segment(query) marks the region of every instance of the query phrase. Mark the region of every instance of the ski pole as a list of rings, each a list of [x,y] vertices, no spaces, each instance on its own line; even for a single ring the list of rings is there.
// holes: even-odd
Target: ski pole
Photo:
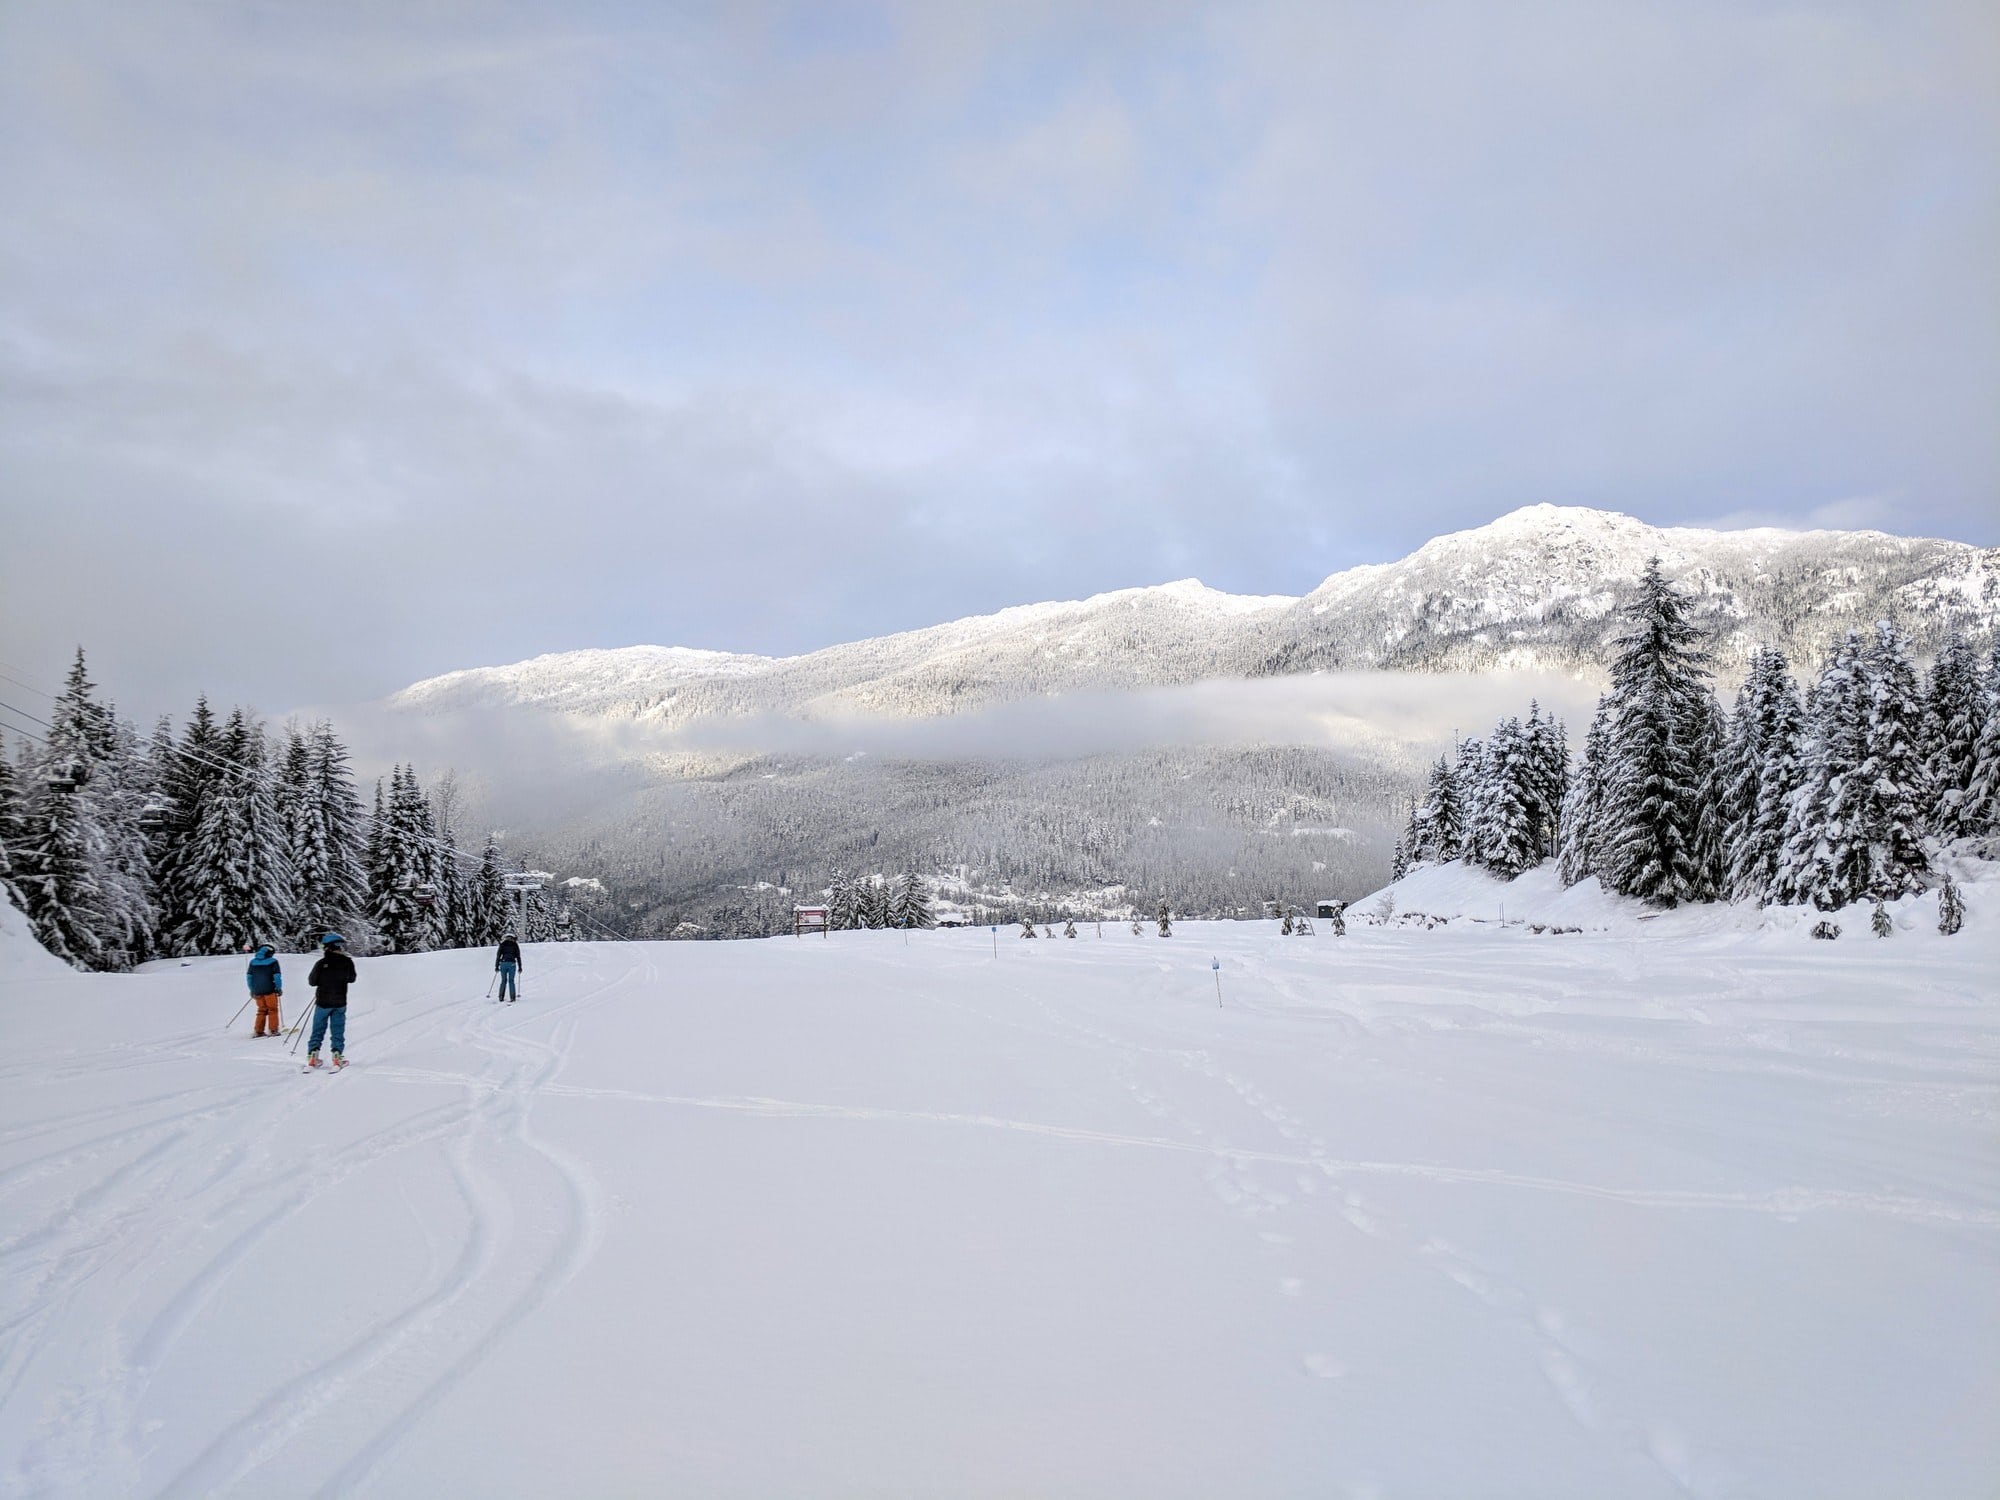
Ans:
[[[304,1037],[306,1026],[306,1016],[302,1013],[294,1030],[294,1040],[288,1053],[295,1055],[298,1049],[299,1043]]]
[[[494,978],[489,981],[489,988],[487,992],[487,998],[490,999],[493,992],[494,984],[497,982],[498,972],[496,967]]]
[[[244,1004],[232,1017],[230,1021],[225,1026],[225,1032],[233,1026],[235,1020],[239,1018],[245,1009],[247,1009],[251,1000],[255,998],[254,995],[247,998]]]

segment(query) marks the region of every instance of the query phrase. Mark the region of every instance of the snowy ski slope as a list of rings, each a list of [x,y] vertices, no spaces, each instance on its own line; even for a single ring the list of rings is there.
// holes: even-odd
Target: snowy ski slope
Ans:
[[[1607,917],[1605,930],[1550,937],[1484,923],[1281,939],[1269,923],[1025,942],[1008,931],[530,949],[522,1004],[487,1004],[484,954],[362,960],[345,1075],[306,1077],[277,1044],[222,1027],[243,992],[235,960],[79,977],[23,952],[18,922],[0,924],[0,1495],[1450,1496],[1983,1496],[2000,1487],[2000,1012],[1991,924],[1940,940],[1913,909],[1889,942]]]

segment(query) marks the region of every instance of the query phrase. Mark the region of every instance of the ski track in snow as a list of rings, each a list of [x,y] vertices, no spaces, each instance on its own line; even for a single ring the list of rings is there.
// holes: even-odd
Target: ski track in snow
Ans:
[[[95,1392],[78,1391],[59,1434],[30,1448],[0,1494],[62,1493],[107,1469],[137,1489],[146,1436],[137,1414],[156,1373],[275,1227],[379,1162],[421,1147],[444,1146],[472,1222],[458,1258],[425,1294],[228,1424],[203,1453],[151,1494],[216,1494],[250,1481],[300,1433],[319,1424],[364,1374],[380,1381],[386,1364],[418,1338],[460,1350],[441,1370],[411,1359],[363,1407],[393,1406],[376,1433],[342,1446],[353,1456],[319,1488],[344,1494],[363,1482],[429,1407],[493,1349],[515,1323],[562,1288],[586,1258],[596,1230],[595,1192],[582,1166],[539,1144],[527,1124],[533,1097],[562,1070],[580,1011],[652,965],[632,964],[618,977],[559,1004],[523,1014],[496,1005],[472,1010],[459,994],[367,1031],[366,1047],[443,1039],[486,1058],[480,1078],[452,1077],[464,1101],[423,1111],[346,1144],[337,1155],[301,1164],[227,1145],[205,1173],[189,1173],[207,1125],[225,1121],[247,1138],[271,1140],[286,1121],[306,1110],[338,1107],[321,1089],[349,1090],[356,1080],[298,1079],[290,1090],[265,1079],[223,1089],[184,1090],[129,1105],[93,1108],[6,1135],[5,1140],[35,1139],[165,1104],[201,1101],[171,1114],[31,1158],[0,1173],[0,1192],[47,1176],[69,1180],[132,1142],[143,1148],[70,1196],[46,1222],[0,1242],[0,1271],[24,1293],[0,1329],[0,1407],[13,1392],[48,1328],[74,1308],[85,1286],[113,1282],[158,1292],[145,1273],[197,1205],[197,1231],[251,1217],[142,1323],[112,1310],[120,1336],[105,1354],[105,1379]],[[555,1181],[545,1205],[508,1203],[477,1159],[494,1150],[538,1157]],[[262,1073],[295,1074],[288,1055],[256,1058]],[[61,1251],[37,1267],[30,1264],[37,1248],[59,1241]],[[529,1227],[543,1208],[553,1212],[554,1231]],[[524,1034],[554,1021],[552,1042]],[[53,1069],[57,1077],[83,1076],[87,1066]]]
[[[239,1053],[242,1035],[182,1030],[147,1048],[17,1050],[0,1089],[96,1090],[0,1129],[0,1408],[41,1391],[46,1413],[29,1438],[0,1449],[0,1497],[112,1492],[166,1496],[393,1493],[398,1460],[437,1412],[591,1265],[612,1225],[596,1169],[537,1134],[537,1100],[869,1129],[981,1132],[1200,1162],[1183,1184],[1239,1243],[1280,1314],[1341,1292],[1326,1281],[1341,1235],[1433,1286],[1538,1376],[1550,1407],[1632,1494],[1725,1495],[1743,1490],[1737,1457],[1705,1443],[1698,1419],[1645,1392],[1611,1359],[1617,1338],[1581,1314],[1541,1268],[1468,1240],[1463,1196],[1397,1191],[1395,1185],[1495,1192],[1491,1213],[1505,1216],[1510,1194],[1586,1200],[1654,1214],[1861,1219],[1959,1237],[1990,1258],[2000,1211],[1952,1153],[1907,1155],[1899,1181],[1866,1185],[1783,1179],[1727,1188],[1354,1153],[1320,1126],[1322,1090],[1350,1078],[1437,1089],[1425,1038],[1468,1040],[1707,1077],[1830,1091],[1907,1114],[1991,1107],[1995,1033],[1972,1015],[1915,1016],[1866,1046],[1805,1010],[1755,1012],[1770,966],[1732,978],[1730,994],[1648,994],[1637,1011],[1603,999],[1604,948],[1525,947],[1503,979],[1482,988],[1468,969],[1443,970],[1407,994],[1412,947],[1254,945],[1232,955],[1222,1006],[1208,1004],[1206,949],[1147,938],[1027,944],[991,960],[979,933],[917,945],[784,944],[739,953],[808,989],[832,957],[861,966],[869,1007],[927,1007],[977,1036],[1079,1067],[1096,1095],[1080,1102],[1141,1127],[1123,1130],[1009,1113],[565,1081],[580,1035],[606,1005],[655,1005],[670,949],[587,945],[539,965],[532,995],[514,1007],[482,1002],[450,968],[391,1007],[356,1008],[352,1073],[301,1079],[289,1054]],[[352,1327],[320,1322],[253,1396],[220,1396],[197,1440],[161,1448],[162,1375],[199,1350],[218,1308],[250,1282],[296,1284],[281,1236],[306,1216],[359,1192],[400,1199],[423,1240],[423,1265]],[[1365,1374],[1368,1352],[1315,1341],[1305,1320],[1291,1358],[1294,1378],[1331,1400]],[[147,1071],[166,1061],[212,1071],[219,1054],[243,1070],[226,1081],[160,1088]],[[301,1161],[285,1138],[347,1122],[361,1127]],[[450,1204],[410,1201],[405,1168],[449,1184]],[[700,952],[709,1002],[728,954]],[[1303,960],[1339,954],[1341,988]],[[1396,1493],[1393,1483],[1362,1477],[1353,1493]],[[1487,1054],[1452,1063],[1476,1079]],[[289,1288],[276,1315],[298,1315]]]

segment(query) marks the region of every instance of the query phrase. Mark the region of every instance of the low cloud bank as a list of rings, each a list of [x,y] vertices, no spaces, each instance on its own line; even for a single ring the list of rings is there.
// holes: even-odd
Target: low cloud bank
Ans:
[[[719,766],[757,756],[900,760],[1057,760],[1171,748],[1293,745],[1417,763],[1537,701],[1579,735],[1600,691],[1599,682],[1553,673],[1428,674],[1357,672],[1252,680],[1226,680],[1135,691],[1078,693],[1019,700],[964,714],[929,718],[852,714],[803,717],[773,713],[709,719],[671,730],[641,721],[551,715],[520,707],[430,714],[393,710],[379,703],[330,712],[352,744],[358,772],[370,778],[395,760],[411,760],[428,772],[454,766],[474,797],[499,815],[557,822],[661,773],[671,760]]]

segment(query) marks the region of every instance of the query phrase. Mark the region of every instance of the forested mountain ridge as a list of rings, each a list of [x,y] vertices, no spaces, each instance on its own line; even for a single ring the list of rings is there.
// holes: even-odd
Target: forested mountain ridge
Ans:
[[[1489,667],[1603,668],[1611,659],[1618,607],[1653,557],[1693,602],[1692,617],[1704,632],[1720,672],[1733,678],[1758,646],[1775,645],[1799,662],[1813,662],[1849,630],[1886,618],[1898,621],[1920,653],[1929,654],[1955,628],[1983,638],[2000,618],[2000,549],[1866,531],[1719,530],[1652,527],[1625,514],[1536,504],[1479,528],[1436,538],[1397,563],[1348,570],[1329,579],[1270,625],[1247,671],[1257,675],[1356,667],[1416,670],[1478,670]]]
[[[420,681],[387,701],[392,717],[468,715],[474,744],[506,744],[506,720],[572,736],[532,794],[503,799],[505,819],[549,867],[586,869],[610,881],[632,931],[718,935],[782,929],[792,891],[818,891],[836,876],[915,871],[967,905],[1005,912],[1137,906],[1219,914],[1256,908],[1264,899],[1342,897],[1382,884],[1424,762],[1450,746],[1470,679],[1437,680],[1450,715],[1383,723],[1379,742],[1356,730],[1368,710],[1348,707],[1345,731],[1329,730],[1324,712],[1361,679],[1534,668],[1596,680],[1612,663],[1623,608],[1652,557],[1681,592],[1727,692],[1756,648],[1776,645],[1808,674],[1849,631],[1892,617],[1919,659],[1958,629],[1984,653],[2000,616],[2000,550],[1861,532],[1661,529],[1606,511],[1539,505],[1428,543],[1402,560],[1339,572],[1304,597],[1228,595],[1192,580],[1012,609],[783,658],[659,646],[570,652]],[[1062,712],[1138,726],[1132,741],[1114,749],[1089,736],[1009,738],[1010,716]],[[1203,738],[1149,717],[1161,693],[1217,694]],[[1237,709],[1294,688],[1313,700],[1261,721]],[[620,768],[587,791],[585,760],[608,752]],[[1541,677],[1544,711],[1576,695]],[[1536,683],[1522,680],[1516,712],[1531,711]],[[911,738],[912,725],[957,732]]]
[[[457,671],[414,684],[389,699],[392,709],[425,712],[520,705],[569,714],[642,719],[671,729],[707,717],[771,712],[812,717],[848,712],[938,716],[1023,697],[1335,669],[1478,670],[1496,666],[1596,670],[1608,665],[1617,604],[1653,556],[1694,602],[1694,617],[1710,638],[1721,674],[1732,678],[1758,645],[1776,645],[1800,662],[1812,662],[1849,628],[1895,618],[1924,655],[1954,628],[1988,640],[2000,615],[2000,549],[1866,531],[1717,530],[1653,527],[1626,515],[1586,508],[1532,505],[1475,529],[1439,537],[1398,561],[1346,569],[1303,597],[1230,595],[1190,580],[1105,593],[1082,601],[1038,603],[783,658],[659,646],[564,652],[506,666]]]
[[[414,684],[389,699],[391,708],[425,711],[520,705],[588,715],[631,715],[671,729],[711,714],[869,712],[935,715],[1041,693],[1091,688],[1114,689],[1203,680],[1238,672],[1243,628],[1286,611],[1297,602],[1288,596],[1236,596],[1186,581],[1117,591],[1079,601],[1030,604],[908,632],[836,645],[803,655],[779,658],[650,646],[559,653],[508,666],[456,672]]]

